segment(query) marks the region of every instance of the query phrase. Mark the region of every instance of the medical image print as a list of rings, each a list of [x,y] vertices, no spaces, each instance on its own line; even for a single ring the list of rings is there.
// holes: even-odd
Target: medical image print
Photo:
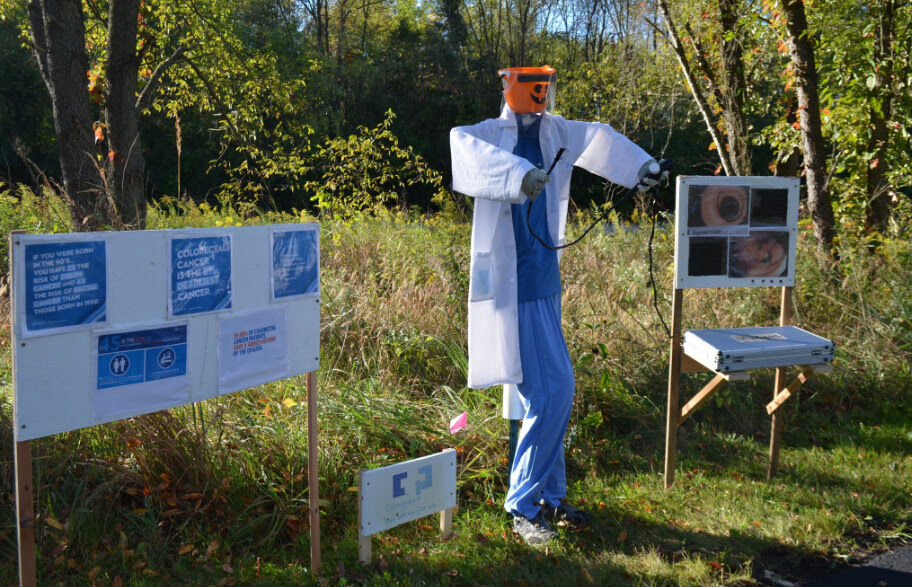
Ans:
[[[727,274],[728,246],[728,238],[701,237],[693,237],[689,238],[688,271],[688,276],[723,276]]]
[[[783,227],[787,226],[789,193],[787,189],[755,189],[751,192],[751,200],[750,223],[751,227]]]
[[[729,254],[729,277],[782,277],[788,274],[789,232],[771,231],[754,231],[748,237],[731,239]]]
[[[688,235],[711,235],[746,236],[749,232],[750,202],[750,186],[732,185],[694,185],[689,187],[687,219]]]

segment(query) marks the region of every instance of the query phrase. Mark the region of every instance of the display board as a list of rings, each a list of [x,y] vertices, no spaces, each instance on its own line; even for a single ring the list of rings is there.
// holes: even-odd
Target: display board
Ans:
[[[797,178],[757,177],[678,176],[677,182],[675,237],[675,287],[679,289],[756,286],[794,286],[797,233],[799,182]]]
[[[319,235],[316,223],[184,230],[111,232],[55,235],[15,234],[12,240],[14,326],[15,440],[24,441],[199,401],[275,380],[317,370],[319,354]]]
[[[438,453],[362,472],[359,485],[359,536],[369,536],[407,522],[456,507],[456,450],[449,449]]]

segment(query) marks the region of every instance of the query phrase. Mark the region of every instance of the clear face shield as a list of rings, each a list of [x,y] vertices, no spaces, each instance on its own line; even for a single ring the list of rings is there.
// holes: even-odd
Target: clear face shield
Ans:
[[[553,112],[556,86],[556,70],[548,65],[543,67],[520,67],[503,69],[498,72],[503,85],[503,94],[505,102],[516,114],[538,114],[546,111]]]

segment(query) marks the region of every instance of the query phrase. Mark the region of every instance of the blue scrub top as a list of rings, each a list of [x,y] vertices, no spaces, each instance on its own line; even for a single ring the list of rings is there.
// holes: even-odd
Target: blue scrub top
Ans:
[[[560,293],[561,287],[557,251],[546,248],[529,231],[526,220],[527,208],[531,207],[530,223],[535,234],[549,245],[554,246],[548,228],[547,210],[548,188],[546,187],[534,202],[527,201],[522,205],[512,204],[511,209],[517,255],[517,268],[518,302],[525,302],[547,297]],[[539,139],[541,116],[537,115],[532,123],[523,128],[521,115],[517,115],[518,140],[512,154],[523,157],[540,169],[544,167],[543,157]]]

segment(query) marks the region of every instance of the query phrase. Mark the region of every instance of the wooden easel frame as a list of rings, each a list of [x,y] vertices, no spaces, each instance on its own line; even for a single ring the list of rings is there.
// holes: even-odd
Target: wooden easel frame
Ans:
[[[14,465],[17,532],[19,583],[20,587],[36,587],[37,583],[33,473],[31,440],[14,441]],[[308,455],[308,510],[310,541],[311,572],[315,576],[319,571],[321,562],[320,537],[317,402],[317,381],[316,372],[308,372],[306,376]],[[25,230],[12,230],[9,235],[9,249],[10,335],[11,345],[15,344],[15,320],[16,314],[14,286],[13,251],[15,237],[27,234]],[[16,386],[15,361],[13,362],[12,382]]]
[[[711,371],[682,351],[682,319],[684,290],[675,288],[673,298],[672,333],[669,355],[669,375],[668,379],[664,487],[668,490],[674,482],[676,461],[678,429],[700,406],[729,381],[747,380],[750,376],[748,371],[715,374],[714,378],[681,407],[679,397],[681,373],[706,372]],[[825,365],[801,366],[801,370],[796,378],[786,386],[786,368],[776,368],[773,398],[766,406],[767,413],[771,415],[771,427],[769,453],[768,479],[772,479],[777,473],[780,441],[784,423],[778,409],[816,372],[830,372],[833,366]],[[780,326],[790,325],[793,317],[792,295],[793,286],[782,287],[780,307]]]

